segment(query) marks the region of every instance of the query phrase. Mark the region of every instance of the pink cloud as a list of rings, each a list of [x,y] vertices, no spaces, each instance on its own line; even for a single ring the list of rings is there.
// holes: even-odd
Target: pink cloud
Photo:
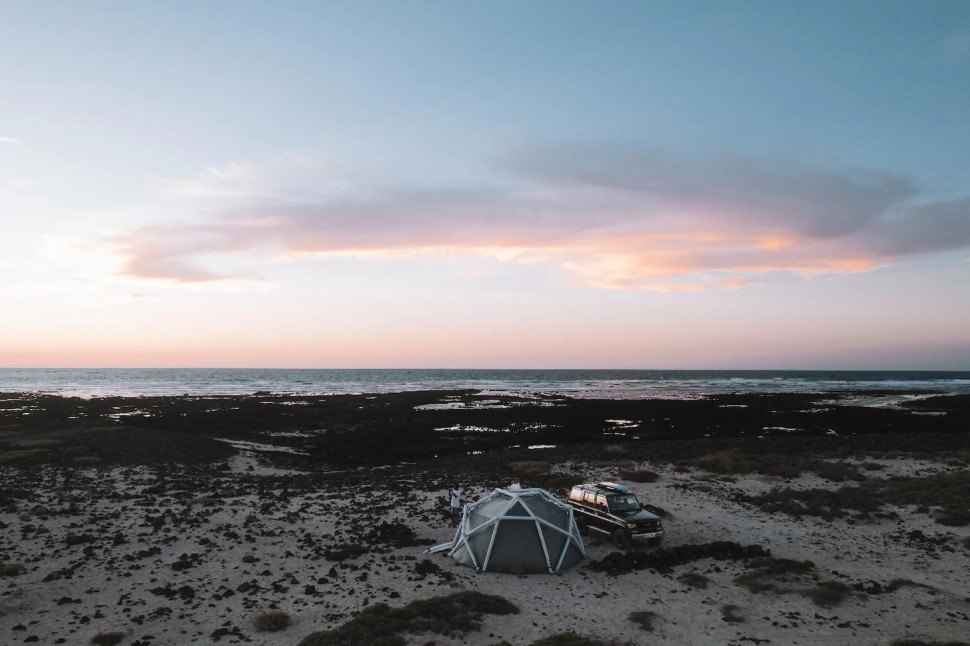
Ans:
[[[789,163],[742,160],[689,160],[665,157],[655,152],[588,148],[524,153],[506,165],[516,173],[516,190],[389,189],[351,197],[227,209],[204,225],[174,225],[131,230],[116,239],[127,259],[126,274],[192,283],[235,277],[206,268],[201,259],[257,251],[289,256],[459,254],[485,255],[503,262],[552,262],[584,284],[605,288],[669,290],[736,287],[768,279],[780,272],[804,276],[858,272],[891,263],[896,257],[970,247],[970,198],[915,205],[920,192],[910,181],[882,172],[839,174]]]

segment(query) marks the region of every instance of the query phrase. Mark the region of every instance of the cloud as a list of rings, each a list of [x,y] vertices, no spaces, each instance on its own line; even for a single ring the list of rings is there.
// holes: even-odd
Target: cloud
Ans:
[[[648,150],[595,147],[570,147],[519,152],[501,163],[515,183],[503,188],[475,189],[396,188],[337,191],[293,200],[294,191],[281,191],[274,201],[261,197],[226,207],[204,223],[134,229],[113,239],[125,254],[125,274],[190,283],[242,277],[221,267],[220,259],[254,253],[279,259],[354,255],[371,258],[472,255],[504,262],[555,264],[580,284],[610,289],[691,290],[733,288],[784,277],[861,272],[889,264],[899,257],[970,247],[970,198],[929,202],[913,181],[881,171],[838,173],[782,160],[679,158]]]
[[[7,143],[13,144],[18,143],[20,143],[20,140],[15,138],[6,137],[0,136],[0,144]]]

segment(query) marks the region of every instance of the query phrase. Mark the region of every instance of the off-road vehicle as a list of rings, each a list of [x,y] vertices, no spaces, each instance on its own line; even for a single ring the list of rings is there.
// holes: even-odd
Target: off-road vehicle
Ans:
[[[592,484],[575,485],[570,492],[567,502],[573,507],[577,525],[581,533],[586,534],[590,529],[609,534],[618,547],[625,549],[635,542],[646,542],[652,545],[659,544],[664,534],[662,522],[660,517],[646,510],[636,497],[627,487],[609,482]]]

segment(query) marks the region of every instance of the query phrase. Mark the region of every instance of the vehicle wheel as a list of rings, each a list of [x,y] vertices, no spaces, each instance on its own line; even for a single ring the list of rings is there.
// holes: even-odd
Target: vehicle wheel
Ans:
[[[629,548],[631,541],[630,535],[628,531],[623,529],[618,529],[613,534],[613,539],[618,548],[625,550]]]
[[[588,525],[586,521],[582,519],[577,519],[576,524],[578,531],[581,536],[589,536],[589,529]]]

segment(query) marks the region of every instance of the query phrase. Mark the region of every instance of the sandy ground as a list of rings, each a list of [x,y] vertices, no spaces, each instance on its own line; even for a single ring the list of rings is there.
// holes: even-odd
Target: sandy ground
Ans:
[[[895,639],[967,640],[970,633],[970,527],[946,528],[909,508],[898,509],[899,518],[852,523],[765,513],[733,499],[738,492],[762,492],[775,485],[841,487],[809,475],[780,483],[754,474],[725,481],[696,470],[678,472],[670,464],[642,464],[662,475],[654,484],[629,484],[642,500],[668,510],[666,547],[722,541],[761,545],[777,557],[814,562],[814,574],[777,584],[778,589],[755,594],[733,580],[750,569],[746,562],[701,559],[662,573],[646,570],[616,575],[595,571],[588,564],[616,550],[611,543],[592,535],[587,541],[588,560],[563,574],[519,576],[473,572],[442,555],[428,556],[421,545],[391,548],[369,535],[375,520],[403,522],[420,539],[436,543],[450,540],[455,532],[443,512],[445,490],[428,491],[417,476],[401,477],[393,487],[347,485],[334,478],[326,487],[302,486],[302,474],[269,468],[252,449],[229,461],[228,471],[201,465],[180,470],[159,466],[69,468],[50,466],[0,469],[3,487],[15,495],[0,514],[0,564],[23,564],[23,572],[0,578],[0,643],[86,644],[97,634],[123,631],[126,645],[205,643],[294,644],[310,633],[339,626],[368,604],[386,602],[393,606],[462,589],[501,595],[522,609],[518,616],[486,616],[483,630],[455,639],[432,635],[410,636],[411,644],[527,644],[539,638],[567,631],[631,644],[891,644]],[[834,607],[820,607],[799,591],[823,580],[866,587]],[[959,468],[935,462],[893,458],[874,477],[920,472],[927,474]],[[269,609],[285,610],[294,621],[284,632],[260,633],[253,628],[253,617]],[[338,562],[326,558],[327,548],[358,541],[371,544],[367,554]],[[617,476],[609,469],[562,463],[563,472],[582,472],[592,481]],[[645,632],[627,618],[634,610],[655,612],[654,631]],[[873,593],[872,581],[882,586],[899,579],[912,582],[891,592]],[[706,588],[691,587],[680,578],[698,572],[708,579]],[[414,567],[428,558],[442,570],[422,575]],[[481,485],[465,493],[482,496],[488,490]]]

